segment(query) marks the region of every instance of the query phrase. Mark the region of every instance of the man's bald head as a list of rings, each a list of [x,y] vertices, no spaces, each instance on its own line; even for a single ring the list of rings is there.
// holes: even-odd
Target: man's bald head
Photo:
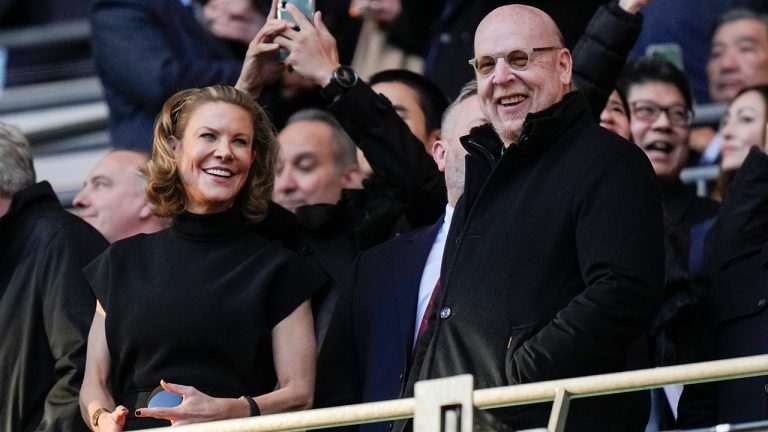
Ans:
[[[565,46],[565,40],[560,30],[554,20],[546,13],[540,9],[531,6],[519,4],[512,4],[499,7],[490,12],[478,25],[476,32],[476,40],[481,31],[487,30],[488,26],[500,20],[502,23],[517,24],[521,31],[529,31],[520,24],[527,24],[527,27],[538,30],[539,34],[530,36],[536,37],[547,38],[554,37],[553,41],[556,41],[559,46]]]
[[[524,119],[528,114],[544,110],[560,101],[572,88],[572,61],[570,53],[564,46],[562,34],[550,16],[536,8],[523,5],[508,5],[497,8],[485,17],[478,26],[474,43],[478,92],[485,115],[506,145],[516,143],[520,136]]]
[[[151,206],[145,194],[145,179],[140,170],[148,160],[148,155],[141,152],[126,150],[117,150],[109,153],[100,160],[89,174],[83,188],[74,199],[73,204],[82,218],[97,229],[108,241],[113,242],[140,233],[152,233],[164,228],[164,221],[153,214]]]

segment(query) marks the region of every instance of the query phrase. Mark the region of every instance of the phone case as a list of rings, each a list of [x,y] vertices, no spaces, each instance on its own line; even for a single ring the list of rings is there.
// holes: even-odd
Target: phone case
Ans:
[[[315,0],[281,0],[278,5],[277,14],[279,19],[297,24],[293,18],[285,9],[286,4],[292,4],[298,8],[307,19],[312,20],[312,16],[315,11]]]
[[[278,19],[284,20],[298,25],[298,24],[291,14],[285,10],[285,5],[289,3],[297,7],[308,20],[312,21],[312,17],[315,11],[315,0],[282,0],[278,3],[277,14]],[[288,57],[289,53],[287,49],[281,48],[280,51],[280,60],[283,61]]]
[[[177,394],[171,393],[165,390],[161,387],[157,387],[150,395],[148,401],[147,407],[149,408],[162,407],[169,408],[177,406],[182,403],[183,397]]]

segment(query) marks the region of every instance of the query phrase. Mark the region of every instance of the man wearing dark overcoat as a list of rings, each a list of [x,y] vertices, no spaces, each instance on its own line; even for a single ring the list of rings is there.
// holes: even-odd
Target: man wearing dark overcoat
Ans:
[[[475,69],[481,106],[491,126],[477,127],[461,141],[467,151],[465,193],[457,205],[448,237],[441,273],[441,289],[435,301],[432,323],[416,348],[409,382],[467,373],[473,373],[477,389],[620,371],[648,365],[643,333],[662,300],[664,269],[662,214],[659,189],[650,163],[639,148],[596,125],[585,98],[572,86],[572,59],[553,20],[537,8],[513,4],[494,10],[479,24],[475,36],[475,58],[470,62]],[[643,430],[648,419],[649,397],[644,393],[574,400],[566,430]],[[546,426],[550,407],[541,404],[502,409],[496,414],[516,430]]]
[[[88,431],[79,411],[78,398],[85,364],[87,338],[96,302],[80,270],[107,246],[106,240],[92,227],[78,217],[63,209],[49,183],[45,182],[36,183],[29,142],[16,129],[0,122],[0,330],[0,432],[50,431]]]

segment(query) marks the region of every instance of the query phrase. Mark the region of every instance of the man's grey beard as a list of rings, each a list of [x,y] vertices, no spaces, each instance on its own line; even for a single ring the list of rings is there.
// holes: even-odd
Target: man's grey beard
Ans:
[[[520,138],[521,132],[516,130],[508,133],[502,130],[502,128],[494,124],[491,124],[494,130],[500,138],[505,147],[509,147],[510,145],[517,144]]]

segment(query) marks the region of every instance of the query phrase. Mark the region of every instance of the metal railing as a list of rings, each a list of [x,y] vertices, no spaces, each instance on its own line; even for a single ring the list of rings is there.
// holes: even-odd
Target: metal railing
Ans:
[[[692,125],[693,127],[704,126],[718,126],[727,109],[727,104],[717,103],[713,103],[711,104],[702,104],[694,106],[694,117]]]
[[[709,185],[713,183],[719,176],[720,170],[718,165],[708,165],[710,166],[691,167],[683,169],[680,174],[680,178],[683,183],[690,184],[694,184],[696,187],[696,194],[701,197],[705,197],[709,195]]]
[[[475,408],[486,409],[551,401],[555,401],[549,427],[542,430],[557,431],[565,424],[568,402],[572,398],[579,398],[652,389],[671,384],[690,384],[748,377],[768,374],[768,355],[755,356],[625,372],[598,375],[511,386],[483,389],[471,391],[471,400]],[[432,418],[425,423],[418,418],[426,411],[418,409],[419,401],[415,398],[403,399],[279,414],[204,423],[173,428],[179,432],[257,432],[306,430],[408,418],[416,416],[418,424],[430,424],[429,428],[421,427],[418,432],[437,432],[444,423],[442,418]],[[418,386],[430,386],[441,380],[417,382],[416,395],[420,394]],[[466,389],[466,375],[442,380],[455,379],[461,382],[457,386]],[[473,413],[469,410],[461,414],[462,420]],[[432,413],[441,411],[432,409]],[[447,396],[441,399],[451,399]]]

